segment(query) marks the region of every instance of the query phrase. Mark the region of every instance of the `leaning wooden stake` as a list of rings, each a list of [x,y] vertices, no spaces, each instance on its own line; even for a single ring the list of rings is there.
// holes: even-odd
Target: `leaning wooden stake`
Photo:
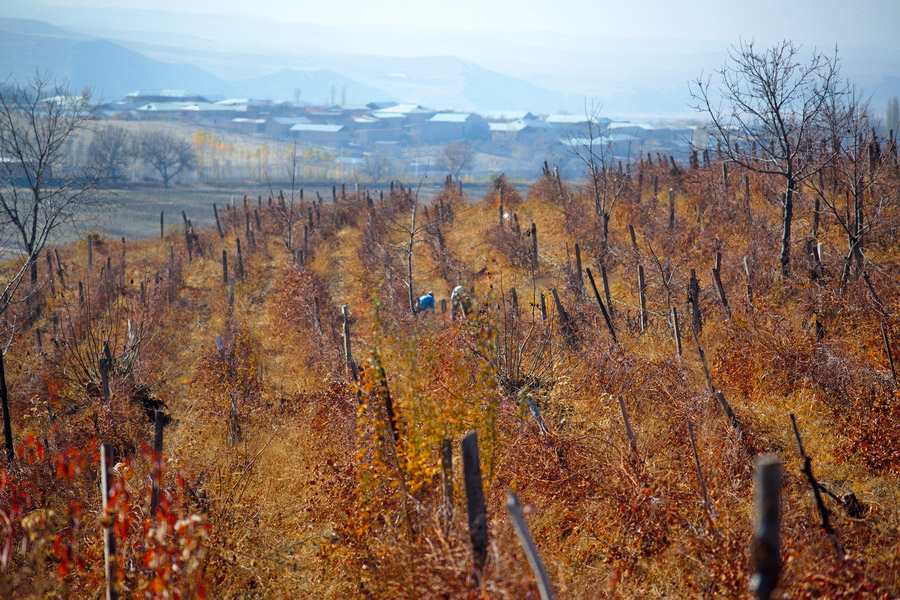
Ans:
[[[618,345],[618,340],[609,314],[602,301],[590,268],[586,268],[586,272],[597,302],[600,308],[609,332],[615,344]]]
[[[796,422],[794,414],[790,413],[790,419],[792,427],[798,446],[798,450],[804,465],[801,470],[806,476],[813,493],[816,507],[821,519],[821,525],[831,541],[834,552],[837,558],[841,558],[844,553],[839,541],[837,533],[831,524],[829,512],[825,506],[820,491],[820,485],[815,478],[811,466],[811,458],[806,454]]]
[[[552,600],[553,596],[552,585],[542,560],[538,552],[525,521],[520,504],[515,494],[510,491],[507,497],[506,508],[510,515],[512,523],[521,544],[537,581],[539,593],[542,600]]]
[[[155,518],[159,502],[159,498],[162,479],[162,463],[163,440],[165,417],[163,411],[157,410],[154,416],[154,434],[153,457],[153,466],[151,474],[151,506],[150,513],[151,517]]]
[[[487,515],[485,504],[478,448],[477,432],[473,430],[464,437],[461,443],[463,463],[463,472],[467,504],[467,511],[470,539],[472,545],[474,565],[478,579],[480,580],[487,557],[488,538]]]
[[[103,398],[105,402],[109,402],[110,398],[109,371],[110,365],[109,360],[105,357],[99,359],[99,371],[100,373]]]
[[[727,318],[731,320],[731,312],[720,276],[720,272],[718,268],[714,267],[711,272],[714,283]]]
[[[14,459],[14,448],[11,425],[11,419],[9,407],[8,389],[6,384],[4,358],[2,351],[0,351],[0,402],[2,402],[2,412],[4,440],[7,458],[11,463]]]
[[[224,234],[222,229],[219,215],[216,204],[213,202],[213,206],[217,230],[221,238],[224,238]]]
[[[887,329],[884,323],[882,321],[881,326],[881,330],[884,344],[886,352],[888,358],[893,379],[897,380],[897,375],[892,355]]]
[[[681,339],[680,334],[680,327],[678,317],[677,307],[673,305],[671,311],[671,318],[673,327],[673,331],[676,343],[677,350],[678,356],[683,356],[683,351]]]
[[[101,444],[100,464],[102,507],[105,519],[108,523],[104,528],[103,538],[104,550],[105,591],[107,600],[115,600],[118,596],[118,572],[116,556],[116,540],[114,530],[114,522],[115,515],[111,514],[110,495],[112,485],[110,472],[113,465],[113,453],[112,446],[108,444]]]
[[[781,460],[773,454],[765,454],[757,458],[755,468],[756,494],[756,523],[753,535],[752,550],[753,573],[750,580],[750,590],[758,600],[769,600],[778,583],[782,564],[781,553],[780,530],[782,476]]]
[[[712,522],[716,523],[716,516],[708,495],[708,491],[705,478],[702,471],[696,447],[695,439],[693,431],[693,426],[689,420],[687,426],[691,447],[699,482],[703,496],[705,506],[708,514]]]
[[[617,397],[617,401],[623,421],[626,435],[628,439],[631,452],[634,458],[638,460],[638,452],[636,438],[631,426],[630,420],[628,416],[624,402],[620,393]]]
[[[644,270],[642,265],[639,265],[638,270],[639,290],[640,312],[640,320],[641,332],[646,331],[648,324],[648,316],[646,302],[646,286]]]

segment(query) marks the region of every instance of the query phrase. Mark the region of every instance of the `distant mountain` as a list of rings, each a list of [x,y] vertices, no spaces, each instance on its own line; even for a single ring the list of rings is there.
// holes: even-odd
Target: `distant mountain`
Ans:
[[[230,80],[229,84],[237,90],[238,95],[254,98],[266,98],[277,102],[294,100],[294,90],[299,88],[301,92],[300,100],[313,104],[330,102],[331,88],[335,89],[335,101],[340,103],[342,90],[346,90],[346,102],[350,104],[362,104],[375,100],[397,100],[394,96],[381,89],[364,84],[327,69],[282,69],[274,73],[252,78]]]
[[[189,64],[176,64],[157,61],[109,41],[82,35],[35,21],[0,18],[0,77],[23,80],[34,75],[38,71],[50,73],[58,79],[67,79],[71,88],[76,90],[88,85],[106,100],[117,99],[137,89],[157,88],[182,89],[205,94],[234,95],[234,88],[228,83],[204,70]]]

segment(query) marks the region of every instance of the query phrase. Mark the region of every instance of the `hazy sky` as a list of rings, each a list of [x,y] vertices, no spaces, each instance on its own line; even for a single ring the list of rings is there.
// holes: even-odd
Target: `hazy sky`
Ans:
[[[327,24],[390,24],[456,31],[475,30],[542,30],[634,38],[657,38],[698,39],[733,42],[740,36],[755,37],[760,43],[786,38],[820,46],[873,44],[900,49],[900,0],[681,0],[647,0],[631,2],[624,0],[229,0],[43,0],[43,4],[76,7],[112,7],[147,8],[212,14],[251,15],[278,20]]]

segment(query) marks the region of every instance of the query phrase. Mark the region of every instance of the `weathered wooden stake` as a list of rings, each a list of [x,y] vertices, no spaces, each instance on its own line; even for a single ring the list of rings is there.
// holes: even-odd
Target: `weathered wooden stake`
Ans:
[[[224,238],[224,234],[222,229],[219,215],[216,204],[213,202],[213,206],[216,224],[218,232],[221,238]]]
[[[477,432],[473,430],[464,437],[461,444],[463,463],[463,472],[467,504],[467,510],[470,539],[472,545],[474,564],[477,577],[480,581],[487,557],[488,537],[488,526],[479,456]]]
[[[634,458],[639,459],[636,438],[635,433],[634,435],[624,402],[620,393],[617,397],[617,401],[622,417],[626,435],[628,439],[631,452]]]
[[[164,211],[160,211],[160,238],[163,239],[164,237]]]
[[[159,502],[159,498],[162,481],[162,472],[163,460],[162,458],[165,417],[163,411],[156,410],[154,414],[154,434],[153,457],[153,466],[151,474],[151,504],[150,513],[151,517],[155,518]]]
[[[567,341],[570,345],[574,345],[574,331],[571,325],[568,314],[561,303],[557,290],[554,287],[551,291],[560,321],[560,326],[565,336]]]
[[[669,223],[668,225],[669,229],[674,229],[675,225],[675,193],[673,188],[670,188],[668,193],[669,201]]]
[[[89,274],[88,275],[90,279],[90,273],[92,269],[93,263],[93,242],[90,233],[87,237],[87,258],[88,270]]]
[[[227,252],[224,248],[222,251],[222,265],[223,285],[227,286],[228,280],[228,269]]]
[[[545,324],[547,320],[547,310],[545,297],[542,291],[540,294],[540,308],[542,320]]]
[[[711,269],[712,277],[721,302],[727,318],[731,320],[731,312],[720,276],[720,271],[715,267]]]
[[[353,381],[357,380],[356,368],[352,358],[349,316],[349,309],[348,305],[342,305],[343,327],[343,340],[347,374]]]
[[[708,491],[705,478],[702,471],[697,451],[696,446],[692,423],[688,420],[687,425],[691,447],[699,482],[703,496],[705,506],[708,514],[712,522],[716,522],[716,516],[708,495]]]
[[[614,315],[615,311],[613,307],[611,298],[609,282],[606,269],[605,264],[601,263],[600,268],[600,272],[604,290],[604,294],[606,301],[606,305],[608,309],[610,317],[611,319]]]
[[[452,461],[453,455],[452,440],[443,438],[441,447],[442,465],[442,487],[443,495],[444,515],[447,521],[451,521],[453,513],[453,470]]]
[[[576,266],[575,264],[576,271],[577,295],[580,300],[584,295],[584,285],[582,269],[582,265],[580,245],[576,242],[574,246]]]
[[[883,340],[887,356],[889,360],[890,367],[893,379],[897,380],[897,376],[891,350],[887,329],[883,321],[880,326],[881,326],[881,331],[883,336]]]
[[[702,317],[699,306],[699,281],[696,275],[696,270],[691,268],[688,290],[688,300],[691,308],[692,328],[697,335],[702,329]]]
[[[590,268],[586,268],[586,272],[597,302],[600,308],[608,330],[615,344],[618,345],[617,337],[609,314],[602,301]]]
[[[8,390],[5,375],[5,359],[2,351],[0,351],[0,403],[2,403],[3,433],[7,459],[11,463],[14,459],[14,448],[11,425],[11,417],[9,407],[9,403]]]
[[[108,358],[104,357],[99,359],[99,370],[101,378],[101,382],[103,397],[105,402],[109,402],[110,398],[109,373],[110,364]]]
[[[108,444],[101,444],[100,466],[102,506],[104,514],[104,518],[109,524],[105,526],[103,536],[104,552],[105,591],[107,600],[116,600],[118,596],[118,572],[116,556],[117,552],[114,525],[115,514],[110,505],[110,494],[112,487],[112,478],[110,472],[114,463],[112,446]]]
[[[241,242],[239,237],[236,237],[236,249],[237,257],[236,274],[239,279],[243,280],[244,274],[244,267],[242,255]]]
[[[539,261],[538,260],[538,247],[537,230],[536,225],[533,221],[531,225],[532,249],[532,270],[536,272],[538,268]]]
[[[535,575],[541,600],[552,600],[553,596],[552,585],[542,560],[538,552],[525,521],[521,507],[515,494],[510,491],[507,497],[506,508],[510,515],[512,523],[530,565]]]
[[[648,315],[646,303],[646,286],[644,270],[642,265],[639,265],[638,269],[639,289],[640,313],[640,320],[641,332],[646,331],[648,324]]]
[[[749,257],[745,256],[743,260],[744,269],[746,278],[746,295],[748,303],[752,303],[752,296],[751,273],[751,269],[749,263]]]
[[[750,590],[758,600],[769,600],[778,583],[782,564],[781,553],[780,530],[782,477],[781,459],[772,454],[765,454],[757,457],[755,467],[756,497],[756,523],[753,535],[752,550],[753,573],[750,580]]]
[[[671,318],[673,327],[673,331],[676,343],[678,356],[683,356],[683,351],[682,344],[680,336],[680,327],[678,317],[677,307],[673,305],[671,311]]]

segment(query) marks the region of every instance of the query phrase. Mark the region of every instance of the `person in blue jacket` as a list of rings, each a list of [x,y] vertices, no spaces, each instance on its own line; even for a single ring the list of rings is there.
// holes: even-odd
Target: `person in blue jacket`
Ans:
[[[431,312],[435,312],[435,301],[434,297],[433,292],[429,291],[426,295],[421,296],[418,301],[419,310],[422,311],[430,310]]]

